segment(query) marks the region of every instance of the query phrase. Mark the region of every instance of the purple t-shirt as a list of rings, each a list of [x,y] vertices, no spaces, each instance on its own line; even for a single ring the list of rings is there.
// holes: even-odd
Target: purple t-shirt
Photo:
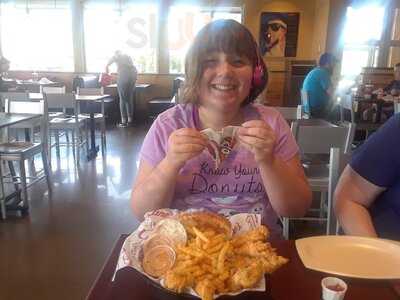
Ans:
[[[217,169],[209,152],[205,150],[198,156],[188,161],[180,171],[177,182],[171,207],[183,210],[190,208],[204,208],[227,216],[242,212],[261,213],[264,225],[265,223],[275,235],[281,231],[277,223],[278,218],[271,205],[261,179],[260,172],[252,153],[237,142],[229,155],[222,162]],[[180,128],[194,128],[201,131],[197,106],[192,104],[185,104],[176,106],[159,115],[152,125],[144,140],[140,154],[141,158],[151,165],[156,166],[166,155],[169,137],[172,132]],[[276,139],[275,154],[284,161],[288,161],[298,153],[298,147],[287,123],[280,113],[273,108],[255,104],[250,104],[243,108],[245,121],[254,120],[263,120],[275,131]]]

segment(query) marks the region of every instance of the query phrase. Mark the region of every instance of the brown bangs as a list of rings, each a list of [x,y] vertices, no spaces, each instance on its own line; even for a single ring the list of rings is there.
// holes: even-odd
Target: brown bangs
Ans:
[[[200,61],[204,60],[205,56],[215,51],[219,52],[220,51],[232,55],[244,56],[255,65],[257,60],[256,45],[251,35],[245,27],[234,21],[230,22],[221,20],[222,22],[217,21],[210,24],[209,28],[204,33],[202,37],[201,42],[204,46],[200,48],[199,55]]]
[[[253,69],[258,63],[258,58],[257,45],[249,30],[241,24],[233,20],[218,20],[208,24],[202,28],[195,38],[187,54],[185,61],[185,85],[183,91],[183,95],[182,102],[197,102],[197,92],[201,77],[203,73],[203,63],[209,54],[216,51],[219,52],[221,51],[227,54],[236,55],[247,58],[252,64]]]

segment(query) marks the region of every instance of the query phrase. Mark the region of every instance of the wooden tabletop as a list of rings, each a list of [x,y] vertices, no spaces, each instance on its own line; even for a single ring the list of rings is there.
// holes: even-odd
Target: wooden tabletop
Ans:
[[[21,122],[29,120],[36,118],[40,118],[42,116],[39,114],[32,114],[12,113],[8,113],[0,112],[0,128],[6,127]]]
[[[309,270],[304,267],[297,253],[294,241],[279,241],[271,244],[276,247],[279,254],[290,259],[289,263],[284,266],[271,275],[266,277],[266,283],[267,287],[265,292],[246,292],[234,297],[222,297],[218,299],[286,300],[296,299],[307,300],[321,300],[321,279],[330,275]],[[128,235],[121,235],[114,247],[102,270],[91,289],[86,300],[122,300],[139,299],[143,300],[196,299],[191,296],[178,296],[161,288],[132,268],[125,268],[118,271],[115,278],[114,282],[111,281],[122,245]],[[387,281],[361,280],[357,279],[343,278],[349,287],[344,300],[394,300],[400,298],[396,294],[391,282]]]

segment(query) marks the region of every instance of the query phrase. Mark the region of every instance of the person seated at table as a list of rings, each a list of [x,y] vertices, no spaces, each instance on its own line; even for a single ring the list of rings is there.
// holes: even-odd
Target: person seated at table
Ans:
[[[383,88],[384,93],[393,95],[395,96],[399,95],[400,91],[400,63],[397,63],[394,67],[394,73],[393,71],[394,76],[394,80],[391,81],[387,86]]]
[[[114,55],[109,61],[106,66],[106,73],[109,74],[109,66],[115,62],[117,66],[118,77],[117,82],[117,86],[119,97],[119,102],[121,117],[121,123],[117,126],[122,127],[127,127],[132,124],[133,120],[133,110],[134,108],[132,104],[133,99],[132,99],[135,87],[137,76],[137,70],[132,61],[131,57],[123,53],[119,50],[117,50]]]
[[[318,66],[309,72],[304,80],[302,90],[306,92],[308,96],[308,105],[304,105],[304,111],[312,117],[317,118],[326,118],[330,112],[332,108],[332,102],[331,100],[333,91],[331,79],[332,74],[335,66],[337,62],[336,58],[330,53],[323,53],[320,58]]]
[[[7,92],[7,87],[4,83],[3,78],[3,73],[7,72],[9,69],[10,65],[10,61],[3,56],[0,56],[0,92]]]
[[[265,88],[268,79],[266,66],[258,53],[258,47],[249,30],[238,22],[231,20],[217,20],[206,25],[197,35],[186,57],[185,68],[185,81],[182,102],[159,115],[152,125],[144,140],[140,153],[140,163],[131,198],[131,206],[134,213],[141,220],[146,212],[161,208],[177,208],[183,210],[191,208],[204,208],[227,216],[242,212],[258,213],[262,215],[263,223],[268,225],[272,233],[279,237],[278,216],[303,216],[310,205],[311,193],[299,159],[299,149],[287,123],[276,109],[252,103],[260,92]],[[208,128],[218,131],[229,125],[238,126],[236,133],[237,143],[228,152],[227,157],[216,167],[215,162],[207,149],[208,141],[201,131]]]
[[[378,237],[400,240],[400,156],[398,150],[400,146],[400,114],[396,114],[390,119],[375,133],[354,153],[350,163],[345,169],[338,183],[335,193],[335,211],[341,226],[346,234],[373,237]]]

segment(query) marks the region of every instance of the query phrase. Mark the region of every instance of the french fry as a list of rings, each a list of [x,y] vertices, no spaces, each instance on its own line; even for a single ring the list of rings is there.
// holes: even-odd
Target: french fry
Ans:
[[[209,230],[205,230],[203,233],[205,236],[209,238],[217,235],[217,234],[214,230],[210,229]]]
[[[204,257],[204,254],[198,251],[193,250],[191,247],[184,247],[180,246],[180,247],[178,246],[179,251],[180,251],[190,256],[192,256],[200,258]]]
[[[201,240],[199,236],[196,236],[195,240],[196,244],[196,245],[198,248],[202,248],[203,245],[202,244]]]
[[[205,249],[205,251],[209,254],[218,253],[216,252],[220,253],[219,252],[222,248],[224,245],[224,243],[220,243],[216,245],[211,248]]]
[[[206,243],[210,242],[209,241],[209,239],[199,230],[195,227],[191,228],[193,229],[193,231],[197,237],[198,237],[203,241]]]
[[[226,254],[229,248],[230,244],[229,242],[226,242],[220,252],[219,251],[217,266],[218,271],[222,272],[224,267],[224,265]]]
[[[215,236],[214,235],[211,239],[210,237],[210,242],[206,245],[211,248],[217,245],[222,243],[226,240],[226,236],[223,234],[219,234]]]

